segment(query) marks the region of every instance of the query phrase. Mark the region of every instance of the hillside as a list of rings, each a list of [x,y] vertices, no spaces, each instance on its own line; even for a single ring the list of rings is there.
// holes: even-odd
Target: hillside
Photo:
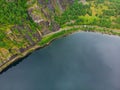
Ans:
[[[7,67],[5,66],[9,65],[11,62],[10,61],[17,57],[22,57],[27,54],[22,54],[27,51],[30,52],[31,48],[40,47],[47,44],[52,40],[56,38],[67,34],[78,30],[88,31],[92,31],[110,34],[116,35],[120,35],[120,1],[118,0],[16,0],[1,0],[0,3],[0,66],[2,71],[2,66]],[[8,64],[5,63],[10,62]]]

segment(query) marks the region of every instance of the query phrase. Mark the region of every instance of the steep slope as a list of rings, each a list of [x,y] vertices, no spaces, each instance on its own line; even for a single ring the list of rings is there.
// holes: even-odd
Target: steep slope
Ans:
[[[28,51],[38,43],[44,35],[48,34],[55,31],[59,30],[60,26],[53,20],[54,16],[59,16],[65,9],[69,7],[69,5],[73,3],[73,0],[16,0],[0,0],[0,66],[2,66],[8,62],[21,55],[22,58],[22,52]]]

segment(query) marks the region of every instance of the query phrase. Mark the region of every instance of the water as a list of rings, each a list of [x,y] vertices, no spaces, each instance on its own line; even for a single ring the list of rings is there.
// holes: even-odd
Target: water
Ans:
[[[99,34],[81,32],[83,33],[77,33],[57,40],[47,47],[46,47],[35,52],[15,66],[11,68],[10,68],[5,72],[0,75],[0,90],[120,90],[120,38],[118,37]]]

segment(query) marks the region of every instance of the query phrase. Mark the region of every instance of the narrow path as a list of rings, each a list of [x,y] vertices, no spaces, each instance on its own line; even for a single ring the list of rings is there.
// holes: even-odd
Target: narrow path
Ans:
[[[120,30],[118,29],[114,29],[103,27],[98,26],[86,25],[75,25],[71,26],[67,26],[65,27],[60,29],[60,30],[53,32],[50,33],[42,37],[45,37],[59,32],[63,30],[69,30],[75,28],[81,28],[79,29],[84,28],[98,28],[110,30],[117,33],[120,33]]]

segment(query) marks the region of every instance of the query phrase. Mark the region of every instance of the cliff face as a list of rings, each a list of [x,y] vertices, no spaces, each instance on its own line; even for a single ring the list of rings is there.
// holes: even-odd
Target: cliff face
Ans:
[[[1,21],[0,26],[0,42],[0,65],[2,65],[8,61],[12,59],[21,53],[29,49],[35,45],[40,41],[43,36],[49,33],[59,30],[60,27],[59,26],[53,19],[55,15],[59,16],[60,14],[74,2],[74,0],[27,0],[24,5],[20,4],[21,5],[20,8],[24,7],[26,5],[27,6],[26,10],[25,10],[26,14],[25,14],[22,12],[24,9],[23,10],[21,9],[20,13],[18,12],[19,14],[24,15],[22,16],[26,18],[24,20],[23,18],[19,24],[15,23],[11,23],[7,24]],[[22,0],[17,1],[15,0],[2,0],[0,3],[4,6],[3,4],[13,5],[15,5],[11,8],[15,8],[14,6],[17,5],[19,5],[19,3],[22,3]],[[9,13],[7,14],[11,14],[9,8],[9,7],[7,8]],[[15,14],[16,16],[17,12],[16,14],[13,10],[13,15]],[[2,14],[1,12],[0,14]],[[16,9],[17,11],[17,8]]]
[[[55,23],[53,18],[54,18],[55,15],[59,15],[68,7],[73,3],[73,0],[37,0],[36,2],[32,2],[30,1],[27,3],[31,4],[29,8],[28,7],[28,12],[30,16],[31,16],[33,21],[39,25],[41,25],[43,27],[42,31],[41,31],[43,35],[47,34],[51,32],[49,29],[49,25],[51,27],[52,31],[55,31],[59,29],[59,26]]]

